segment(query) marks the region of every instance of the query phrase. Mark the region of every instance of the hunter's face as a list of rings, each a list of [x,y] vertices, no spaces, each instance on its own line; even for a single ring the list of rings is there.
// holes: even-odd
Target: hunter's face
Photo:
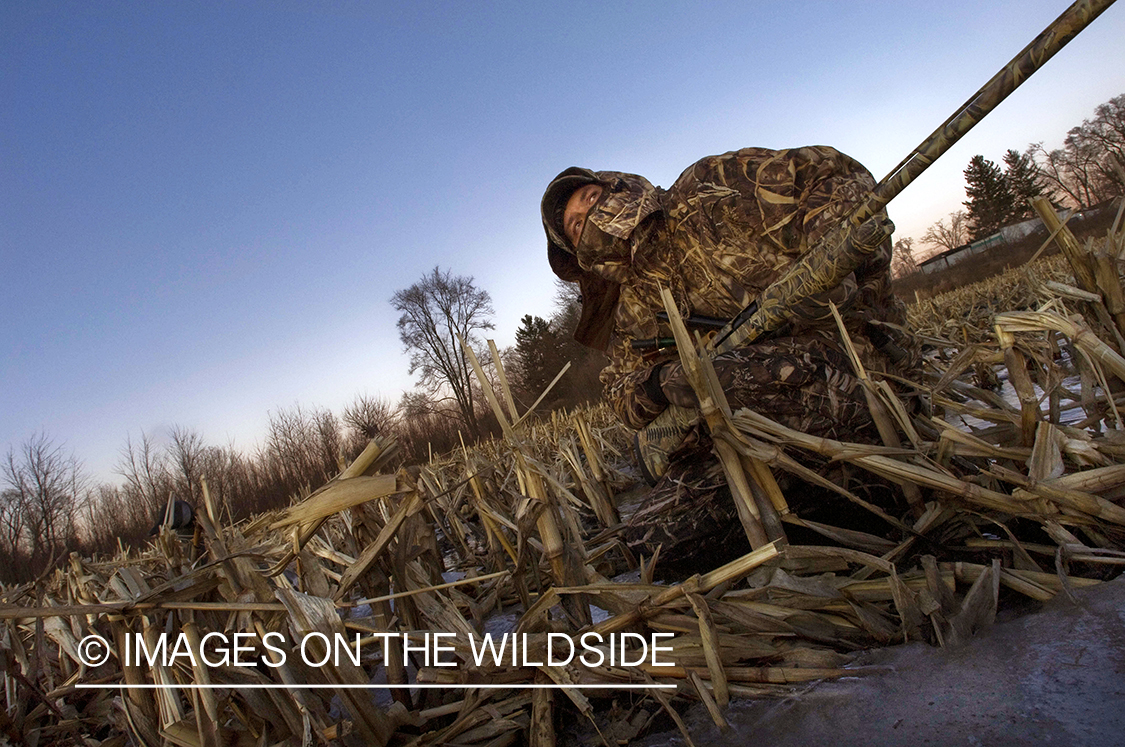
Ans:
[[[599,184],[588,184],[576,190],[567,201],[563,217],[563,230],[572,247],[577,248],[585,223],[588,212],[597,202],[605,189]]]

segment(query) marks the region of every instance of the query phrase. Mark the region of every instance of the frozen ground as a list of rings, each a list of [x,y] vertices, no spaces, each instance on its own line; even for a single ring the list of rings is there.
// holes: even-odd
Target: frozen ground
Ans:
[[[1100,747],[1125,744],[1125,582],[1124,578],[1077,593],[1078,607],[1060,595],[1041,611],[992,626],[960,648],[943,650],[916,643],[872,652],[859,662],[889,667],[886,673],[819,684],[795,698],[785,700],[733,701],[727,715],[733,727],[727,734],[720,734],[702,708],[689,709],[685,717],[696,745],[853,746],[990,745],[1087,745]],[[651,736],[639,744],[649,747],[668,747],[685,744],[677,732]]]

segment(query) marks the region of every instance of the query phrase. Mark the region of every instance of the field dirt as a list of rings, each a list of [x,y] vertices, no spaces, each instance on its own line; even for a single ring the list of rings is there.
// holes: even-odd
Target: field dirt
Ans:
[[[700,705],[684,715],[697,745],[743,745],[750,741],[782,747],[832,743],[836,747],[916,747],[920,745],[1105,745],[1115,742],[1109,735],[1125,733],[1125,595],[1125,579],[1076,592],[1077,604],[1060,595],[1037,612],[994,625],[960,647],[939,648],[917,643],[870,651],[857,663],[885,667],[886,673],[816,683],[795,698],[733,701],[726,715],[732,729],[721,734]],[[685,744],[678,732],[664,732],[639,742],[646,747],[671,747]]]

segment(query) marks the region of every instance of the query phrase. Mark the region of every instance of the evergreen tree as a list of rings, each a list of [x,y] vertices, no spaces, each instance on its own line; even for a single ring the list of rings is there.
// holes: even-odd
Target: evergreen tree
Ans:
[[[581,315],[581,296],[578,284],[556,280],[555,310],[548,321],[558,340],[559,365],[569,362],[573,365],[559,385],[560,399],[570,406],[583,402],[595,401],[601,396],[602,390],[599,373],[609,362],[602,352],[582,345],[574,339],[573,334]]]
[[[526,394],[532,397],[538,397],[558,372],[563,363],[560,353],[560,341],[547,321],[538,316],[524,315],[521,320],[521,326],[515,331],[515,352],[518,363],[519,381]]]
[[[971,160],[968,167],[963,172],[966,179],[966,193],[969,199],[963,203],[967,207],[969,222],[970,240],[974,241],[991,235],[1007,224],[1013,211],[1015,200],[1004,174],[998,166],[981,155],[976,155]]]
[[[1021,154],[1013,149],[1008,149],[1003,158],[1005,165],[1004,176],[1013,198],[1013,206],[1009,222],[1014,222],[1034,217],[1035,213],[1030,204],[1030,199],[1045,195],[1045,188],[1041,181],[1039,171],[1029,154]]]

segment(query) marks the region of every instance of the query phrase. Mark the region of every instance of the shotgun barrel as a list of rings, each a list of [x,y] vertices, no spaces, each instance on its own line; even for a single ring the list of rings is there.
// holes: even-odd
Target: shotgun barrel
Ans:
[[[888,203],[1048,60],[1111,5],[1115,0],[1077,0],[1000,70],[877,184],[865,201],[855,208],[846,220],[765,289],[755,301],[726,324],[711,339],[705,352],[713,356],[753,341],[782,327],[790,318],[790,310],[806,298],[833,289],[889,237],[894,225],[880,215]],[[672,405],[635,436],[635,449],[647,477],[656,478],[666,469],[668,454],[682,442],[683,436],[693,420],[693,411]],[[664,347],[657,342],[651,344],[650,350]]]
[[[1115,0],[1077,0],[974,94],[877,184],[866,200],[851,213],[849,218],[761,293],[758,299],[737,316],[713,338],[709,346],[712,354],[724,352],[780,328],[789,318],[789,310],[803,299],[834,287],[876,249],[881,241],[872,244],[871,239],[889,227],[871,223],[889,202],[1064,46],[1112,4]]]

